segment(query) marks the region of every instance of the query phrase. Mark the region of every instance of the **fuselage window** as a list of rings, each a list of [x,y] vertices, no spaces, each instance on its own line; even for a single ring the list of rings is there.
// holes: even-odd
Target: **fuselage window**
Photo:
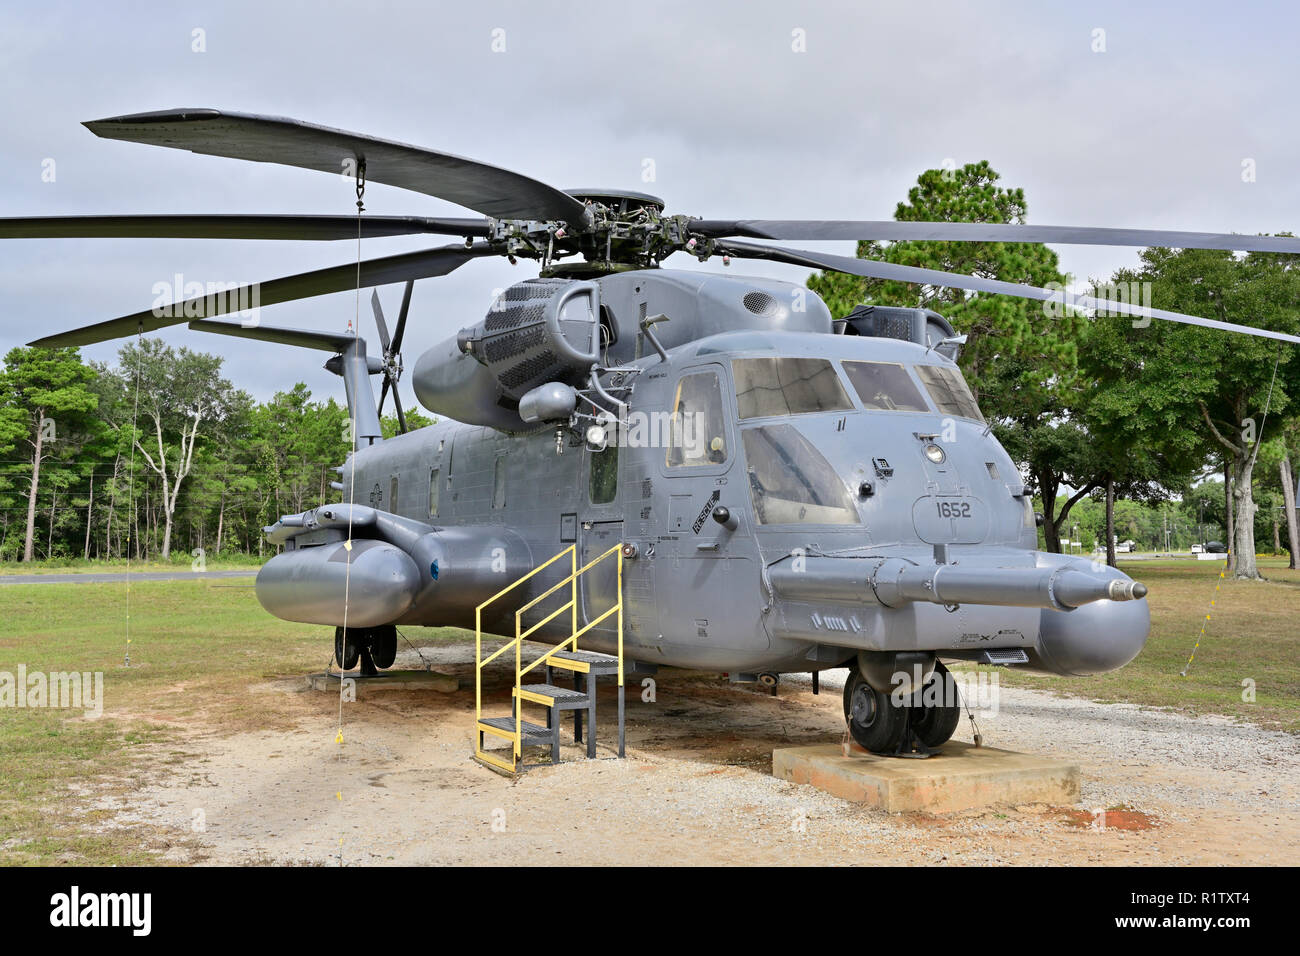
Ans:
[[[393,513],[397,513],[399,481],[399,477],[395,475],[391,477],[390,485],[389,510]]]
[[[950,367],[930,365],[917,365],[916,370],[918,375],[940,413],[973,419],[983,423],[984,419],[970,390],[959,371]]]
[[[670,424],[670,439],[666,460],[667,466],[704,466],[723,463],[730,457],[726,441],[725,422],[719,378],[715,372],[707,371],[685,375],[678,383]]]
[[[600,451],[592,451],[589,456],[590,464],[590,476],[589,491],[591,503],[596,505],[614,502],[617,491],[618,445],[612,444]]]
[[[429,489],[429,503],[428,512],[430,516],[437,516],[438,510],[440,469],[436,467],[430,470]]]
[[[753,507],[758,523],[766,525],[795,524],[858,524],[859,518],[845,483],[826,459],[806,437],[790,424],[776,424],[746,429],[742,435]]]
[[[928,411],[924,399],[902,364],[870,361],[844,361],[843,366],[848,377],[866,410]]]
[[[852,410],[852,406],[831,362],[825,359],[809,358],[763,358],[734,359],[732,365],[740,420],[816,412]]]
[[[494,481],[493,486],[492,509],[504,508],[506,499],[506,459],[503,455],[495,459]]]

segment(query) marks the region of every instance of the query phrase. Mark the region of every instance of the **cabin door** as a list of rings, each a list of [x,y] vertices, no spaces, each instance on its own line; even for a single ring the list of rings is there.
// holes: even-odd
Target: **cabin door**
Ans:
[[[616,603],[618,580],[618,555],[611,555],[586,572],[579,579],[580,626],[596,619]],[[621,520],[583,521],[581,529],[578,562],[580,568],[622,542],[623,524]],[[612,615],[594,629],[612,635],[616,634],[617,616]],[[578,642],[580,649],[585,644],[581,637]]]

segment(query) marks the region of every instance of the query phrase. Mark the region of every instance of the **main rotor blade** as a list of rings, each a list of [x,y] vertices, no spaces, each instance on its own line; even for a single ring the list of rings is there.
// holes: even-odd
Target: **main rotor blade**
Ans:
[[[698,220],[689,222],[690,231],[709,237],[743,237],[774,240],[860,240],[992,242],[1028,242],[1097,245],[1212,249],[1288,253],[1300,253],[1300,238],[1183,231],[993,223],[819,220]]]
[[[126,115],[85,122],[85,126],[98,136],[259,162],[271,162],[354,177],[363,162],[365,180],[395,186],[438,197],[498,219],[560,220],[579,230],[586,225],[584,204],[558,189],[518,173],[459,156],[284,118],[205,109],[180,109]]]
[[[202,214],[198,215],[136,215],[0,218],[0,238],[180,238],[331,241],[358,238],[358,221],[356,216]],[[435,234],[485,237],[489,227],[483,219],[374,216],[366,215],[359,224],[361,239],[420,234]]]
[[[396,327],[392,342],[392,353],[400,353],[414,285],[414,281],[408,281],[405,287],[397,321]]]
[[[1300,344],[1298,336],[1125,303],[1072,294],[1063,289],[1055,291],[1032,286],[886,262],[801,250],[795,250],[728,240],[716,244],[717,251],[740,258],[763,259],[873,278],[1002,294],[1090,309],[1102,309],[1138,317],[1153,318],[1247,334]]]
[[[364,261],[342,265],[230,289],[44,337],[29,344],[42,347],[58,347],[90,344],[185,323],[197,318],[211,318],[218,315],[255,310],[261,307],[340,291],[445,275],[472,259],[496,254],[487,243],[477,243],[469,247],[460,244]]]

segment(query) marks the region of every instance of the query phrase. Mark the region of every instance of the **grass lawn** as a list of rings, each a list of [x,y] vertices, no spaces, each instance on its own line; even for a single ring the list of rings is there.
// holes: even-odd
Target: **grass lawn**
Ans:
[[[138,835],[126,830],[95,828],[98,812],[85,810],[89,801],[69,792],[69,787],[106,786],[127,792],[147,765],[143,752],[158,753],[157,744],[181,740],[177,725],[218,733],[293,727],[295,716],[285,695],[249,692],[254,684],[325,668],[333,654],[329,628],[283,622],[267,614],[257,602],[249,578],[133,582],[130,587],[130,645],[127,641],[127,586],[123,583],[0,584],[0,671],[16,674],[20,663],[30,672],[103,671],[104,707],[115,716],[87,720],[81,710],[0,708],[0,864],[127,864],[149,862],[156,854],[140,850]],[[465,639],[456,629],[402,628],[417,644]],[[186,751],[174,749],[171,761],[184,761]],[[97,563],[83,570],[115,570]]]
[[[106,812],[90,809],[99,792],[128,793],[159,760],[179,763],[187,759],[182,738],[195,728],[221,734],[253,729],[288,729],[295,724],[292,695],[251,693],[254,684],[325,668],[331,653],[327,628],[282,622],[266,614],[256,602],[249,578],[137,582],[130,586],[131,644],[127,644],[127,590],[125,584],[0,584],[0,671],[103,671],[105,705],[115,716],[88,720],[77,710],[0,708],[0,864],[131,864],[157,860],[157,850],[143,850],[140,832],[96,826]],[[1300,575],[1262,558],[1269,584],[1224,582],[1189,677],[1179,677],[1210,606],[1221,566],[1218,562],[1148,561],[1126,563],[1125,570],[1149,585],[1154,631],[1140,658],[1119,672],[1086,679],[1052,678],[1002,671],[1007,685],[1036,687],[1098,699],[1177,707],[1190,712],[1230,714],[1294,732],[1300,731]],[[473,639],[455,629],[402,629],[417,644]],[[1242,701],[1243,679],[1255,681],[1256,702]],[[131,667],[123,666],[129,646]]]
[[[1260,584],[1223,578],[1219,594],[1214,594],[1224,564],[1218,561],[1158,560],[1119,562],[1122,570],[1148,585],[1152,620],[1152,634],[1139,658],[1119,671],[1086,678],[1041,677],[1004,669],[1001,679],[1008,685],[1042,688],[1103,701],[1123,701],[1176,708],[1193,713],[1214,713],[1241,717],[1264,726],[1300,733],[1300,572],[1286,569],[1286,559],[1259,558],[1260,570],[1270,580]],[[1187,677],[1180,677],[1204,624],[1205,633]],[[1254,681],[1254,702],[1243,700],[1245,680]]]
[[[230,729],[262,719],[275,726],[274,702],[245,692],[251,681],[323,661],[328,653],[320,642],[321,630],[271,619],[258,606],[249,587],[252,579],[229,578],[216,581],[139,582],[131,584],[131,667],[126,667],[127,590],[125,584],[56,584],[0,585],[0,670],[15,673],[20,662],[30,671],[103,671],[105,708],[131,717],[87,719],[77,710],[4,708],[0,718],[0,862],[42,864],[60,863],[127,864],[148,862],[154,855],[141,851],[137,833],[95,827],[96,813],[85,814],[86,801],[68,792],[69,786],[132,787],[131,772],[144,765],[138,756],[147,745],[168,741],[175,733],[168,721],[210,711],[213,730]]]

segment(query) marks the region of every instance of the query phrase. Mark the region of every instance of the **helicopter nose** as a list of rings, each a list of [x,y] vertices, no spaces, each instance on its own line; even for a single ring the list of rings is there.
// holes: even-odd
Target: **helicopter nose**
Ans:
[[[1143,648],[1150,632],[1150,612],[1145,596],[1148,588],[1116,569],[1104,566],[1088,570],[1089,575],[1105,577],[1115,583],[1111,587],[1131,594],[1133,599],[1096,601],[1069,611],[1041,610],[1039,637],[1036,650],[1042,664],[1052,671],[1063,675],[1078,676],[1102,673],[1118,669],[1133,660]]]

